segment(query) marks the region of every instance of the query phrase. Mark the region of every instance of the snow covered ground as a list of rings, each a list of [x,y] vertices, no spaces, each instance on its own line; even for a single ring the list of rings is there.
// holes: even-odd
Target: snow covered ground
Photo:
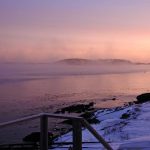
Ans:
[[[113,148],[115,150],[150,150],[150,102],[146,102],[148,103],[139,104],[135,104],[131,106],[120,107],[111,109],[102,109],[96,112],[95,114],[97,117],[101,122],[97,124],[92,125],[100,135],[102,135],[106,141],[108,141]],[[83,142],[97,142],[97,140],[93,136],[87,129],[83,129]],[[83,145],[83,149],[88,150],[94,150],[99,149],[104,150],[103,146],[99,143],[88,143],[84,144]],[[72,133],[70,132],[60,137],[56,142],[60,142],[64,141],[67,142],[71,142],[72,140]],[[67,146],[60,146],[64,148],[61,148],[59,146],[54,150],[59,150],[64,149],[68,150]]]

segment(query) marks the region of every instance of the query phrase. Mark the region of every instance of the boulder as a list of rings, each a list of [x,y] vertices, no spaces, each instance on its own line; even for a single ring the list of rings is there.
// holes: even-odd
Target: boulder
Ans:
[[[58,110],[54,113],[67,113],[65,112],[70,113],[80,113],[88,111],[90,111],[94,110],[94,106],[93,108],[94,104],[94,102],[91,102],[87,104],[77,104],[65,107],[60,110]]]
[[[40,141],[40,132],[33,132],[22,139],[24,140],[22,141],[26,142],[35,143],[39,143]],[[49,144],[50,146],[53,142],[53,141],[55,138],[53,134],[54,133],[49,132],[48,134],[48,138]]]
[[[149,101],[150,101],[150,93],[144,93],[142,94],[137,96],[137,103],[143,103]]]
[[[131,114],[127,113],[126,113],[122,114],[122,115],[120,119],[128,119],[129,118]]]

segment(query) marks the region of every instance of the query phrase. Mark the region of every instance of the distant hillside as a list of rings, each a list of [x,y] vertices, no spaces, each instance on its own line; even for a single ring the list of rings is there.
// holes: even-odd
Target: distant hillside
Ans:
[[[120,59],[99,59],[98,62],[102,63],[115,64],[132,64],[134,63],[128,60]]]
[[[93,60],[85,59],[75,58],[71,58],[73,59],[64,59],[56,62],[56,63],[61,64],[75,65],[85,65],[94,63],[94,61]]]
[[[106,64],[134,64],[134,63],[128,60],[120,59],[100,59],[96,60],[84,59],[76,58],[73,58],[69,59],[64,59],[56,62],[57,64],[61,64],[74,65],[91,65]]]

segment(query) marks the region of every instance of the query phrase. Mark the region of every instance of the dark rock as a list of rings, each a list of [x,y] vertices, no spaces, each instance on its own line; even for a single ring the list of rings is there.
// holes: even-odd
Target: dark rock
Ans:
[[[112,100],[115,101],[116,99],[116,97],[113,97]]]
[[[94,102],[91,102],[90,101],[89,106],[93,107],[94,106]]]
[[[131,115],[127,113],[126,113],[122,114],[122,115],[120,119],[128,119]]]
[[[93,124],[93,123],[95,124],[101,122],[96,118],[95,113],[94,102],[91,102],[87,104],[78,104],[70,106],[63,108],[55,113],[66,113],[64,112],[71,113],[80,113],[80,115],[78,116],[82,117],[90,123]],[[70,120],[66,120],[61,123],[63,123],[67,124],[72,125],[72,121]]]
[[[150,93],[145,93],[143,94],[142,94],[138,96],[137,97],[137,102],[136,103],[138,104],[143,103],[149,101],[150,101]]]
[[[82,117],[86,120],[91,124],[96,124],[101,122],[96,118],[96,117],[94,113],[95,112],[86,112],[83,114],[79,116]]]
[[[40,132],[33,132],[22,139],[24,140],[22,141],[27,142],[31,142],[35,143],[40,142]],[[49,145],[50,145],[54,142],[53,141],[55,138],[53,134],[54,133],[50,133],[49,131],[48,136]]]
[[[115,111],[119,111],[125,108],[123,107],[117,107],[113,110]]]
[[[60,110],[58,110],[54,113],[66,113],[64,112],[71,113],[80,113],[88,111],[90,111],[94,110],[93,105],[94,107],[94,102],[90,102],[89,104],[78,104],[66,107],[65,107]]]
[[[30,134],[23,138],[23,141],[26,142],[35,142],[35,143],[40,141],[40,133],[38,132],[34,132]]]
[[[134,104],[134,100],[133,102],[128,102],[128,105],[131,106]]]
[[[91,124],[96,124],[101,122],[96,118],[96,117],[94,112],[96,111],[90,112],[91,111],[87,112],[85,112],[79,116],[82,117]],[[66,120],[61,123],[63,123],[67,124],[72,125],[72,121],[70,120]]]

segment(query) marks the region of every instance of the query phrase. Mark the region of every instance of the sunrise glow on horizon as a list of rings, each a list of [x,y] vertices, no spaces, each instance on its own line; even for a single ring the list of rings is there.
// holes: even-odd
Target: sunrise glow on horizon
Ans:
[[[80,0],[76,1],[62,0],[45,1],[37,0],[21,0],[23,1],[15,0],[11,1],[7,0],[1,0],[0,3],[0,62],[49,62],[60,59],[69,58],[87,58],[94,59],[107,58],[128,59],[133,61],[146,62],[150,62],[150,21],[149,17],[150,11],[150,1],[146,0],[128,0],[124,1],[116,0],[107,1],[89,0]]]

